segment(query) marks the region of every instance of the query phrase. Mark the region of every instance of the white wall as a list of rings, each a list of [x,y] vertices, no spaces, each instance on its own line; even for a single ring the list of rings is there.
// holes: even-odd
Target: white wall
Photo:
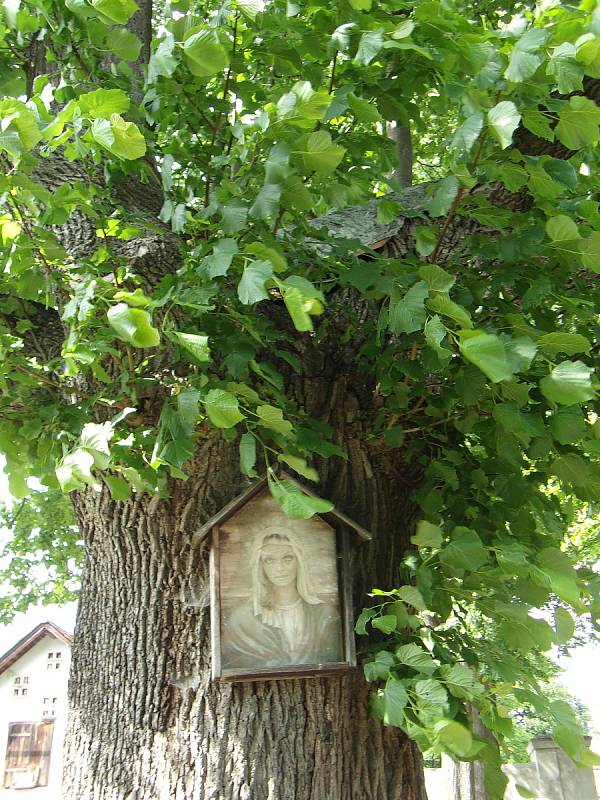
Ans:
[[[70,646],[53,637],[47,636],[35,645],[0,676],[0,799],[5,800],[26,800],[30,798],[38,800],[58,800],[60,796],[62,761],[62,752],[67,712],[67,687],[70,664]],[[31,790],[21,789],[3,789],[5,762],[9,722],[39,722],[47,718],[55,719],[48,786]],[[22,681],[25,677],[29,679],[27,684]],[[52,659],[48,658],[48,652],[53,654]],[[21,694],[23,689],[27,689],[26,695]],[[20,683],[15,683],[15,678],[20,678]],[[57,653],[61,654],[60,658],[56,658]],[[56,663],[61,664],[57,670]],[[19,694],[14,694],[18,688]],[[49,701],[44,703],[44,697]]]

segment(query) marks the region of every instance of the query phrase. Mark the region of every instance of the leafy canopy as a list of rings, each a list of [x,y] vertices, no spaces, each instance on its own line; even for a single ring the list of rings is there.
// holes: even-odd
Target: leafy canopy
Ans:
[[[303,370],[294,345],[318,349],[335,330],[336,303],[342,289],[369,310],[360,321],[347,314],[340,339],[358,342],[355,359],[378,392],[369,441],[422,468],[423,480],[414,495],[422,514],[397,587],[374,592],[380,602],[362,613],[357,632],[373,627],[380,639],[364,670],[374,687],[372,710],[384,723],[399,726],[424,749],[484,760],[489,794],[501,798],[504,786],[497,747],[473,736],[465,705],[470,702],[498,740],[510,733],[510,709],[526,702],[552,715],[554,736],[578,764],[591,762],[575,716],[561,700],[549,704],[522,656],[570,640],[575,615],[597,620],[599,577],[588,567],[576,568],[561,547],[568,515],[546,486],[557,481],[581,503],[595,502],[600,494],[600,424],[597,420],[597,314],[600,231],[598,157],[600,110],[593,100],[600,76],[600,15],[591,0],[568,6],[552,0],[513,17],[456,2],[240,0],[171,3],[157,20],[147,69],[136,62],[143,44],[127,26],[137,8],[134,0],[29,0],[4,6],[0,39],[0,156],[6,168],[0,178],[2,269],[0,276],[0,442],[14,496],[27,494],[27,475],[64,492],[106,484],[116,501],[136,492],[166,492],[166,476],[183,479],[198,433],[210,426],[240,445],[240,467],[248,477],[281,461],[309,480],[317,478],[311,459],[344,456],[325,424],[306,415],[285,390],[290,376]],[[415,193],[387,196],[396,155],[384,127],[392,121],[411,126],[420,174],[441,179]],[[336,240],[321,215],[380,198],[370,230],[400,231],[402,256],[372,251],[368,260],[358,256],[378,239],[351,226]],[[272,474],[272,492],[290,515],[306,516],[326,508]],[[158,173],[165,196],[158,218],[126,189],[140,181],[151,197]],[[475,637],[464,620],[475,611],[497,626],[491,638]],[[95,236],[74,244],[62,226],[74,219]],[[47,61],[46,74],[32,74],[29,47],[41,48]],[[552,625],[537,612],[551,602],[559,605]],[[60,317],[57,348],[48,321]]]

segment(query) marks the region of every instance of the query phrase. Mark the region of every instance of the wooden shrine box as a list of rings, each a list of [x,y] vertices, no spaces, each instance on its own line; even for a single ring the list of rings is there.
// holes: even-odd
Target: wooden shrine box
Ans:
[[[371,534],[337,510],[305,519],[292,519],[286,516],[270,493],[266,479],[261,479],[226,506],[200,529],[200,537],[212,532],[210,568],[211,586],[212,676],[217,681],[245,681],[340,674],[355,666],[354,621],[351,597],[350,556],[351,539],[369,540]],[[306,495],[311,492],[296,484]]]

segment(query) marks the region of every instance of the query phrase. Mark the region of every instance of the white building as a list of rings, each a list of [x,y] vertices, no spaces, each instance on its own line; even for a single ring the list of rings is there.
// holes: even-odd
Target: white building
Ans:
[[[0,800],[59,800],[61,793],[62,750],[67,714],[67,687],[71,656],[72,635],[52,623],[44,621],[0,657]]]

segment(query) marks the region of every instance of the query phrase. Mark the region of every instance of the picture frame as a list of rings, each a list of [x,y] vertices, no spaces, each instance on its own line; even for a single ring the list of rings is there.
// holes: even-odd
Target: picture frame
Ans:
[[[248,681],[340,675],[355,667],[354,616],[352,605],[351,567],[354,541],[371,538],[369,533],[336,510],[304,520],[291,519],[285,516],[270,493],[265,479],[257,482],[223,509],[203,526],[201,536],[211,534],[210,581],[212,679],[223,682]]]

